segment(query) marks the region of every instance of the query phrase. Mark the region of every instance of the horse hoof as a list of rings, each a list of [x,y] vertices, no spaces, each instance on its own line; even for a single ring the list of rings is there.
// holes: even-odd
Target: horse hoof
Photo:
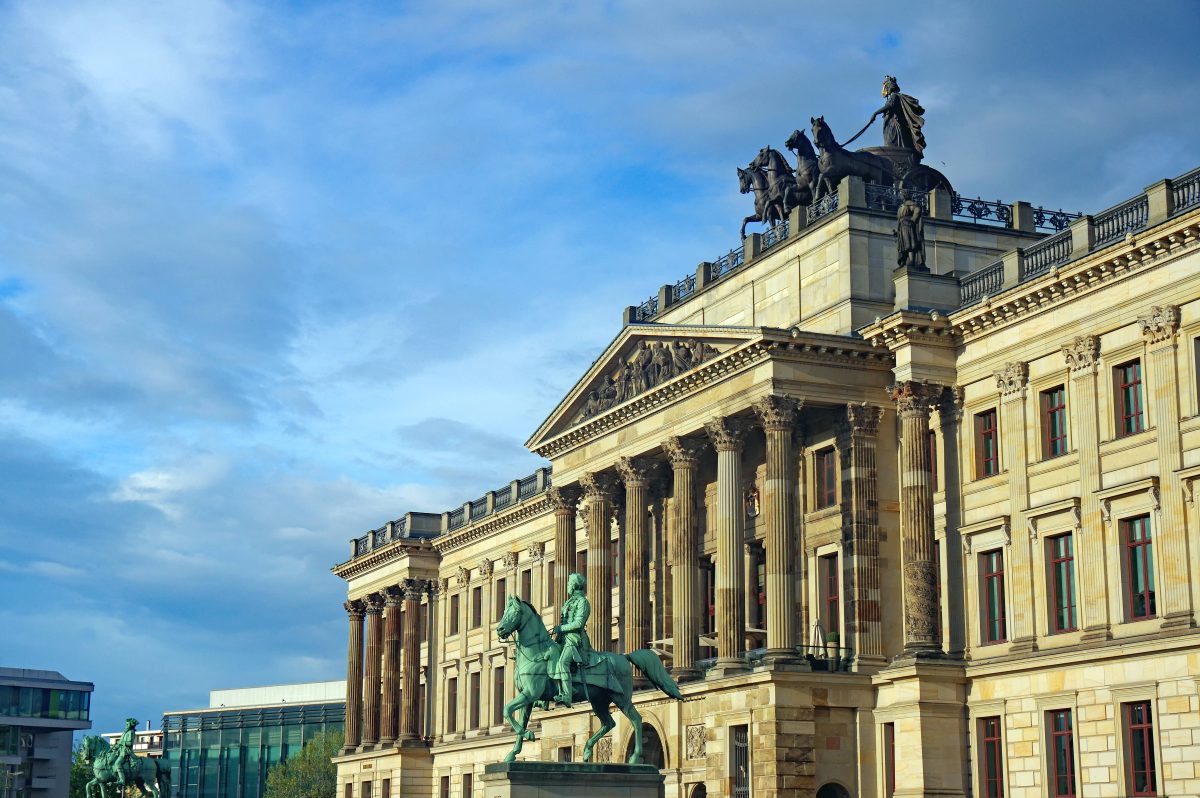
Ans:
[[[535,735],[531,732],[525,732],[523,736],[525,740],[530,742],[535,741]]]

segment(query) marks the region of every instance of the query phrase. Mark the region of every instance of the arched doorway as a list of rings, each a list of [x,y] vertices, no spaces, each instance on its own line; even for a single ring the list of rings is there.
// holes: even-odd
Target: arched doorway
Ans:
[[[816,798],[850,798],[850,794],[845,788],[838,784],[834,783],[827,783],[820,788],[816,794]]]
[[[688,797],[689,798],[707,798],[706,784],[702,783],[697,783],[692,789]]]
[[[665,756],[661,740],[654,727],[647,722],[643,727],[643,763],[653,765],[661,770],[665,767]],[[634,748],[634,740],[631,735],[626,751],[625,762],[632,755]]]

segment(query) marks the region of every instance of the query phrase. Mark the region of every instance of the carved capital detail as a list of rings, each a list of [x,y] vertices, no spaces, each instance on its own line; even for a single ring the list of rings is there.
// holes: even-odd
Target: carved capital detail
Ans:
[[[365,609],[365,605],[363,601],[359,599],[346,601],[343,606],[352,620],[361,620],[364,614]]]
[[[485,578],[489,578],[493,574],[494,568],[494,564],[492,560],[486,557],[482,557],[479,562],[481,575]]]
[[[470,573],[468,568],[461,566],[457,569],[456,576],[457,582],[459,586],[465,586],[469,584],[470,580]]]
[[[504,568],[511,570],[516,568],[518,564],[518,553],[514,551],[510,551],[505,553],[502,559],[502,563]]]
[[[703,443],[695,440],[684,439],[677,436],[671,436],[664,442],[663,447],[673,468],[693,468],[697,467],[700,453],[703,447]]]
[[[725,417],[713,419],[705,423],[705,429],[709,438],[718,452],[725,451],[741,451],[744,445],[747,426],[745,422],[739,419]]]
[[[612,474],[601,472],[590,472],[583,475],[580,480],[586,498],[589,502],[604,501],[612,501],[616,480]]]
[[[1099,352],[1099,340],[1097,336],[1092,335],[1076,336],[1072,342],[1062,347],[1062,353],[1071,372],[1089,371],[1095,368]]]
[[[910,380],[896,383],[889,387],[889,392],[892,399],[896,402],[897,412],[902,418],[917,415],[928,414],[932,402],[936,400],[942,390],[942,386]]]
[[[552,508],[556,511],[562,511],[570,513],[575,512],[580,496],[580,490],[575,486],[552,486],[546,492],[547,498]]]
[[[785,396],[777,395],[767,395],[754,402],[752,408],[759,420],[764,430],[783,431],[791,431],[795,426],[797,413],[803,402]]]
[[[651,475],[657,464],[652,461],[639,458],[621,457],[617,464],[617,470],[621,480],[628,486],[633,485],[646,485],[649,481]]]
[[[365,597],[366,611],[367,615],[375,615],[381,613],[384,607],[384,595],[381,593],[371,593]]]
[[[1004,396],[1012,396],[1020,394],[1024,389],[1028,381],[1028,364],[1023,362],[1010,362],[1005,364],[1003,368],[994,373],[998,388]]]
[[[442,577],[438,581],[438,591],[440,594],[444,594],[448,591],[449,585],[449,578]]]
[[[946,386],[938,400],[938,408],[942,424],[947,425],[962,419],[965,396],[965,392],[962,386]]]
[[[422,594],[425,590],[427,586],[425,580],[413,578],[405,578],[403,582],[404,596],[405,600],[414,601],[419,601]]]
[[[545,543],[541,541],[536,541],[529,544],[527,551],[529,556],[532,560],[539,561],[543,559],[545,552]]]
[[[1153,306],[1149,314],[1139,316],[1137,320],[1143,335],[1147,337],[1151,343],[1158,343],[1173,339],[1178,329],[1180,321],[1180,313],[1178,307],[1173,305],[1165,305],[1163,306]]]
[[[385,597],[385,606],[389,609],[399,606],[402,602],[404,594],[400,587],[396,586],[390,586],[384,589]]]
[[[872,437],[877,435],[879,424],[885,412],[882,407],[863,402],[864,403],[850,403],[846,405],[847,415],[846,421],[848,430],[851,434]]]

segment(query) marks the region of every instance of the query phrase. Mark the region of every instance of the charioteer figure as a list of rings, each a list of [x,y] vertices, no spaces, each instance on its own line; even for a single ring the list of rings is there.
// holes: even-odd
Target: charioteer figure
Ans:
[[[575,663],[581,670],[590,658],[592,648],[585,626],[591,612],[590,602],[586,596],[586,578],[578,573],[571,573],[567,579],[568,598],[563,604],[560,624],[555,626],[552,631],[562,648],[561,654],[551,671],[551,677],[557,682],[558,690],[554,700],[567,707],[572,707],[573,688],[571,668]]]
[[[916,151],[916,160],[921,160],[926,144],[922,129],[924,122],[924,110],[915,97],[901,93],[896,78],[888,74],[883,81],[882,94],[885,99],[883,106],[874,112],[868,126],[882,114],[884,121],[884,130],[883,134],[884,146],[907,149]]]

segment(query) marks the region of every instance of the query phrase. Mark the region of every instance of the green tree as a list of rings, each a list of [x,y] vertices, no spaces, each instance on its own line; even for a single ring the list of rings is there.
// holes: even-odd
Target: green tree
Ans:
[[[86,784],[93,778],[92,768],[85,762],[82,742],[80,741],[73,746],[69,788],[69,798],[86,798],[85,793]]]
[[[332,757],[338,754],[343,747],[344,737],[342,731],[328,731],[315,736],[303,747],[299,754],[273,766],[268,773],[264,798],[336,798],[336,768],[332,762]]]

